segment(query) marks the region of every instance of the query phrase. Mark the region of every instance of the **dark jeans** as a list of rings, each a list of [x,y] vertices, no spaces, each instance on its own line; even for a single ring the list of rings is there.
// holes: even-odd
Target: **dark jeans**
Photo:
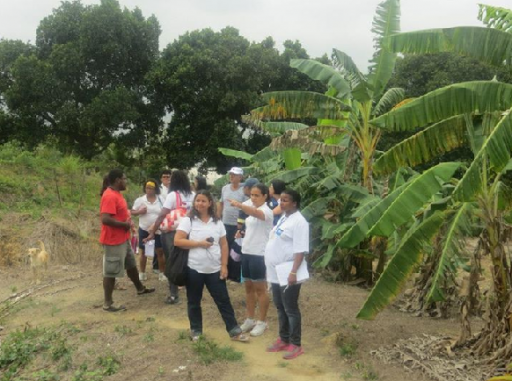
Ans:
[[[236,320],[234,310],[231,304],[225,280],[220,280],[220,272],[208,274],[199,273],[192,269],[188,268],[188,274],[186,287],[188,303],[188,314],[190,323],[190,327],[192,334],[202,334],[203,330],[202,321],[202,313],[201,302],[205,285],[215,302],[225,324],[226,330],[231,337],[236,336],[242,332]]]
[[[163,233],[162,232],[161,237],[162,247],[164,252],[165,260],[165,274],[168,274],[171,264],[169,259],[172,251],[174,247],[174,243],[175,231]],[[178,287],[169,281],[170,295],[172,297],[178,297]]]
[[[241,282],[241,263],[234,261],[229,255],[228,260],[228,279],[237,282]],[[235,239],[234,237],[236,233],[237,229],[237,225],[225,225],[226,233],[226,237],[228,244],[228,249],[230,253],[233,243]]]
[[[301,284],[296,284],[292,286],[282,287],[278,284],[272,283],[273,300],[278,312],[279,328],[279,336],[283,342],[301,346],[301,313],[299,309],[298,302],[300,292]]]

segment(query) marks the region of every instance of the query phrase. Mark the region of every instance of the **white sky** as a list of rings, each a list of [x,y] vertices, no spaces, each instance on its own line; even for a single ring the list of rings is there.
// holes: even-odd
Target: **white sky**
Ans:
[[[162,30],[160,41],[161,49],[187,31],[209,27],[217,31],[228,25],[237,28],[241,35],[252,41],[261,41],[268,36],[272,36],[280,49],[284,41],[288,39],[300,41],[311,57],[317,57],[326,53],[330,54],[334,47],[352,56],[361,70],[365,72],[373,52],[372,36],[370,30],[375,9],[380,0],[183,0],[120,0],[120,5],[131,9],[138,6],[146,17],[154,14],[159,20]],[[401,24],[403,31],[462,25],[482,25],[477,19],[478,9],[477,0],[402,0]],[[52,13],[52,9],[60,6],[60,0],[0,0],[0,38],[34,41],[37,26],[42,19]],[[488,4],[512,9],[512,0],[488,0]],[[82,0],[83,4],[98,4],[100,0]]]

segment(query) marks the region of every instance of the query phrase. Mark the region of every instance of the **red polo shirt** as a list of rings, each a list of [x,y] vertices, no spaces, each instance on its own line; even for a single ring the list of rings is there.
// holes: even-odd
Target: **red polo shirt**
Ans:
[[[110,214],[115,219],[122,222],[127,221],[130,216],[126,201],[121,193],[110,188],[107,188],[102,196],[100,204],[100,214]],[[130,239],[130,231],[120,227],[115,227],[102,224],[100,238],[100,243],[107,245],[118,245],[123,243]]]

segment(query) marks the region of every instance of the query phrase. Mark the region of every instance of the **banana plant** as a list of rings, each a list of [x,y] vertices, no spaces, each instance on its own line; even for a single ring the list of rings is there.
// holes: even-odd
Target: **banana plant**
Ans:
[[[315,80],[320,81],[328,87],[327,93],[323,94],[305,91],[281,91],[264,94],[263,99],[267,104],[252,111],[249,119],[256,123],[264,121],[277,121],[281,122],[298,120],[317,119],[317,124],[312,129],[299,131],[303,134],[330,126],[330,135],[342,137],[345,133],[357,147],[361,163],[360,184],[367,188],[370,194],[374,193],[372,175],[375,150],[380,137],[380,129],[371,123],[372,118],[403,100],[404,92],[399,89],[385,89],[394,69],[396,55],[382,46],[383,39],[399,32],[399,24],[400,0],[386,0],[379,4],[373,22],[372,31],[375,35],[375,44],[376,50],[367,74],[363,74],[357,67],[349,55],[337,49],[333,50],[334,67],[310,59],[296,59],[291,61],[291,66]],[[326,141],[335,142],[336,138]],[[355,161],[353,165],[360,166]]]

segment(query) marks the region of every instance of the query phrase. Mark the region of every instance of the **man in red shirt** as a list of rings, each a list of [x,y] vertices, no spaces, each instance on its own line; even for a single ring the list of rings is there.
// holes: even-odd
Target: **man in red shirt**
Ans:
[[[147,288],[140,281],[135,259],[130,243],[130,236],[131,220],[126,201],[120,192],[125,190],[127,179],[122,170],[118,169],[112,169],[107,176],[109,186],[104,192],[101,199],[100,208],[101,220],[102,224],[100,238],[100,243],[104,246],[103,266],[104,310],[111,312],[121,311],[127,309],[123,306],[114,306],[112,297],[115,284],[115,278],[123,277],[125,268],[128,276],[135,286],[139,295],[155,292],[155,288]]]

